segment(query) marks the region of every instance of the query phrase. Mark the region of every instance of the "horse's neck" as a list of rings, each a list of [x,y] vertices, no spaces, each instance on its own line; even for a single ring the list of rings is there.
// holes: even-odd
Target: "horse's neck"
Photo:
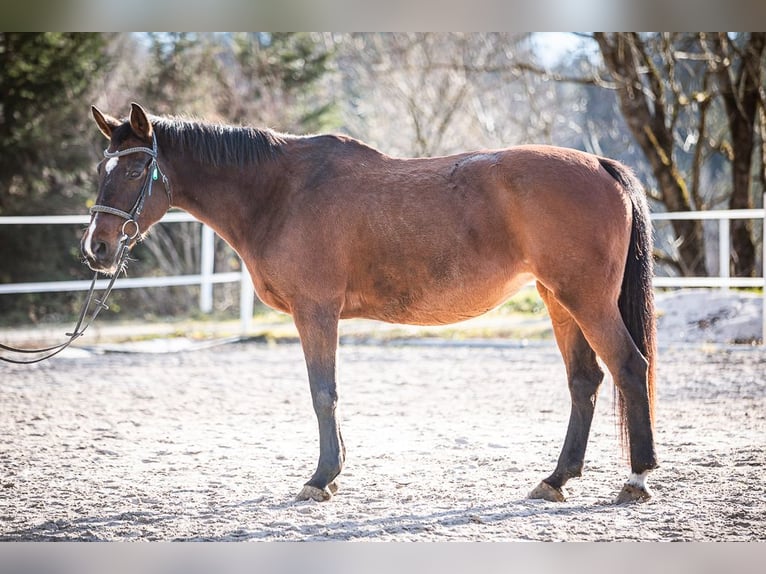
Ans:
[[[196,166],[187,164],[175,167],[172,180],[173,205],[189,213],[212,228],[231,245],[239,251],[245,234],[245,222],[257,216],[258,210],[257,202],[259,197],[258,188],[263,178],[256,166],[238,167],[224,167]]]

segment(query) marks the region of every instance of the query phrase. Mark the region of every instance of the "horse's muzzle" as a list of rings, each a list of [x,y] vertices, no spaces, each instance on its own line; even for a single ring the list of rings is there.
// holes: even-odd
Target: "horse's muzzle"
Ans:
[[[110,274],[116,272],[116,248],[110,245],[105,241],[101,239],[95,238],[89,229],[83,237],[81,241],[81,252],[87,264],[92,270]]]

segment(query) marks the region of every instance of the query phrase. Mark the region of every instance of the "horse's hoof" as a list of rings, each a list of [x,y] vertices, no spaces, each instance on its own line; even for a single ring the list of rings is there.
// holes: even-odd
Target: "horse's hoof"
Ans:
[[[543,481],[541,481],[528,495],[528,499],[540,499],[552,502],[564,502],[566,499],[562,490],[554,487]]]
[[[321,489],[310,485],[305,485],[296,497],[296,500],[301,501],[313,500],[319,502],[329,501],[337,490],[337,485],[332,483],[325,488]]]
[[[652,495],[646,487],[642,487],[626,483],[615,500],[614,503],[619,505],[634,502],[642,502],[650,499]]]

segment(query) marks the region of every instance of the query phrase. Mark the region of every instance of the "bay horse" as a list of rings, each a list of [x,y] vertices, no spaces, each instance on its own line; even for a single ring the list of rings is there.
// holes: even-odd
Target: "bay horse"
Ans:
[[[581,474],[597,394],[604,375],[596,357],[601,359],[614,379],[620,421],[629,453],[631,474],[616,498],[617,503],[650,498],[645,476],[657,466],[653,435],[655,339],[651,226],[642,186],[629,169],[615,161],[571,149],[548,146],[523,146],[430,158],[393,158],[355,139],[340,135],[293,136],[267,130],[148,115],[140,105],[133,103],[128,117],[121,121],[92,107],[92,116],[110,143],[98,168],[99,194],[80,247],[91,269],[111,274],[118,273],[116,255],[123,243],[133,244],[173,206],[183,209],[214,229],[242,257],[261,301],[292,316],[300,336],[319,433],[319,456],[316,470],[297,496],[301,500],[329,500],[338,489],[335,480],[344,465],[345,449],[337,417],[336,361],[339,319],[361,317],[389,322],[422,325],[446,324],[475,317],[499,305],[523,285],[534,279],[552,320],[555,338],[564,360],[571,398],[571,412],[564,444],[554,471],[529,493],[529,497],[562,502],[565,482]]]

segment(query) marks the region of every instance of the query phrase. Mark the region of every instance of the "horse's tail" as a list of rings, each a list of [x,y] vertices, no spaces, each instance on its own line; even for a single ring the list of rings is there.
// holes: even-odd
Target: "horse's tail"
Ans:
[[[616,161],[604,158],[599,158],[601,165],[627,192],[630,198],[632,207],[632,223],[630,240],[618,305],[623,320],[638,349],[648,362],[647,389],[650,417],[653,426],[654,420],[656,346],[656,324],[652,281],[653,277],[653,237],[647,201],[641,184],[630,169]],[[620,415],[620,422],[624,438],[626,438],[626,406],[619,392],[617,403]]]

